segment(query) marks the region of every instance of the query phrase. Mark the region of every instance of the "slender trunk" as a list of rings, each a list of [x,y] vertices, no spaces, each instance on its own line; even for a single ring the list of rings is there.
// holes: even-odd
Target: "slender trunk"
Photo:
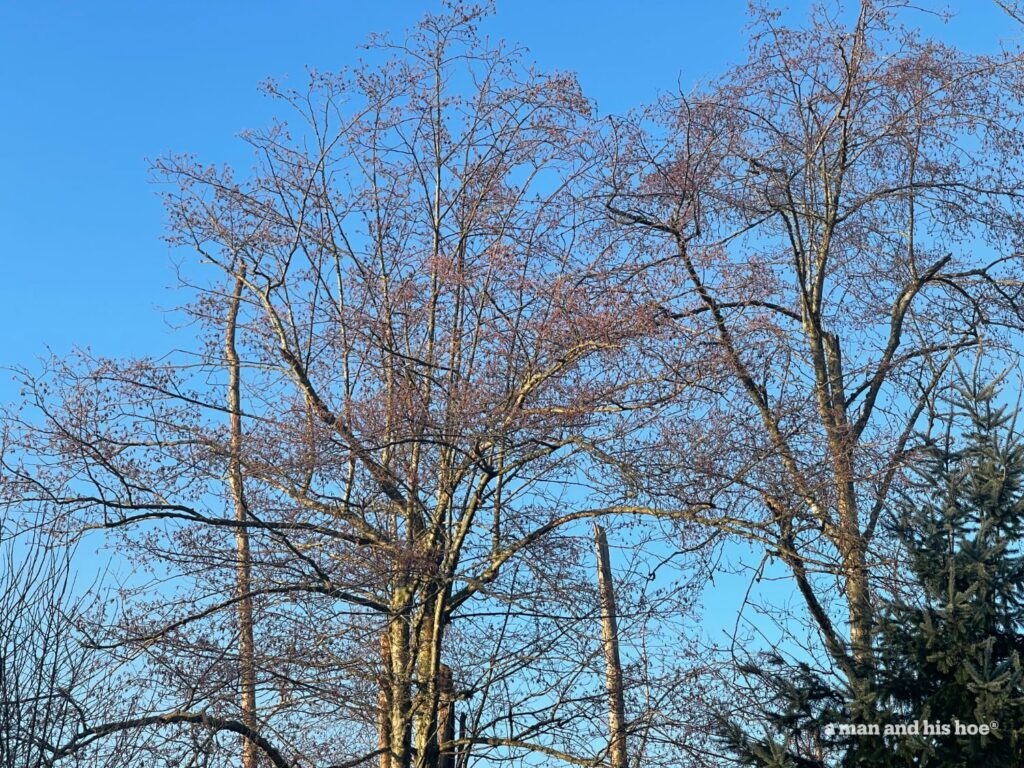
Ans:
[[[406,600],[404,594],[398,597],[398,603],[404,607],[391,620],[388,626],[391,676],[391,707],[390,716],[391,768],[412,768],[412,688],[411,684],[412,674],[410,663],[410,639]]]
[[[595,523],[594,527],[596,547],[598,556],[598,582],[599,586],[603,644],[606,667],[606,685],[608,696],[608,716],[610,737],[609,752],[611,768],[628,768],[623,678],[619,649],[619,643],[613,582],[607,541],[604,529]]]
[[[459,714],[459,739],[462,743],[457,752],[456,757],[456,764],[455,768],[467,768],[470,751],[469,746],[466,742],[467,736],[467,715],[465,711]]]
[[[416,765],[420,768],[437,768],[442,762],[438,743],[443,740],[445,724],[441,712],[444,694],[444,675],[446,668],[440,661],[440,651],[443,626],[441,611],[443,604],[442,592],[424,606],[416,642],[418,689],[416,699],[416,726],[415,741],[417,753]]]
[[[863,537],[858,531],[851,534],[843,554],[843,565],[845,573],[845,589],[848,606],[852,655],[857,664],[870,668],[873,662],[872,635],[872,610],[870,589]]]
[[[392,738],[391,715],[393,707],[393,696],[392,692],[393,678],[391,662],[391,648],[390,639],[387,629],[380,638],[382,669],[378,702],[379,712],[379,732],[378,747],[381,751],[379,763],[380,768],[392,768]]]
[[[855,480],[856,476],[854,452],[856,447],[856,441],[847,410],[841,346],[837,334],[822,332],[816,338],[820,340],[821,372],[818,376],[819,407],[827,433],[835,475],[838,502],[839,544],[845,579],[845,587],[850,625],[851,650],[854,661],[862,667],[870,667],[872,660],[872,612],[866,555],[867,543],[861,530]]]
[[[253,731],[257,731],[256,683],[251,576],[252,564],[248,529],[241,525],[236,528],[236,588],[238,599],[239,655],[239,683],[242,723]],[[248,518],[244,491],[241,458],[242,425],[240,399],[240,363],[236,347],[237,320],[244,283],[244,265],[236,279],[227,318],[225,348],[229,373],[228,406],[230,417],[230,446],[229,481],[235,508],[236,521],[246,523]],[[242,768],[257,768],[257,749],[253,741],[242,738]]]
[[[455,768],[455,752],[451,746],[443,746],[452,742],[455,736],[455,709],[454,688],[451,668],[443,663],[440,668],[439,683],[440,691],[438,711],[438,731],[439,751],[438,768]]]
[[[867,542],[862,532],[855,489],[852,447],[844,440],[835,440],[833,450],[838,454],[835,467],[838,496],[839,549],[841,554],[850,627],[850,637],[852,657],[861,668],[861,674],[866,673],[873,663],[872,636],[872,610],[867,561]]]

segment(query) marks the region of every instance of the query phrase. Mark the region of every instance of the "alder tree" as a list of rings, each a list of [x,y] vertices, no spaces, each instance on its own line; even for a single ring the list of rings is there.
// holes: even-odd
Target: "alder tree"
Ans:
[[[608,749],[599,611],[590,544],[590,519],[653,513],[683,518],[698,501],[662,510],[633,505],[613,486],[615,458],[604,449],[647,427],[645,407],[670,397],[674,388],[643,370],[639,343],[657,331],[656,310],[629,279],[629,258],[593,203],[595,112],[571,74],[535,72],[520,50],[480,38],[474,29],[483,10],[457,5],[427,18],[402,41],[373,38],[366,64],[338,73],[311,71],[306,86],[264,85],[289,118],[243,135],[256,164],[246,176],[181,155],[162,158],[153,169],[164,189],[170,233],[192,301],[183,311],[199,345],[155,357],[113,360],[82,353],[41,373],[22,372],[30,414],[8,416],[15,447],[4,468],[8,501],[72,539],[100,530],[116,556],[133,565],[114,619],[90,631],[139,699],[122,717],[84,725],[52,754],[103,749],[104,736],[143,730],[155,757],[165,761],[241,757],[242,766],[343,766],[376,761],[383,768],[466,765],[468,758],[512,759],[531,752],[576,764],[597,766]],[[647,732],[665,697],[650,655],[637,652],[634,677],[649,702],[633,714]],[[686,589],[625,606],[623,630],[660,610],[690,611]],[[648,581],[638,562],[629,569],[640,588]]]
[[[910,4],[863,2],[854,8],[817,8],[803,26],[793,26],[767,6],[754,9],[748,59],[707,85],[668,97],[615,123],[606,173],[607,208],[631,242],[638,270],[657,273],[662,322],[673,325],[672,337],[655,345],[649,365],[687,386],[655,439],[636,447],[633,468],[647,480],[650,495],[666,499],[729,481],[704,520],[751,543],[768,560],[784,563],[830,664],[853,685],[872,668],[872,579],[889,570],[879,524],[940,395],[948,386],[959,358],[984,344],[991,365],[1015,364],[1024,314],[1022,256],[1022,59],[1016,50],[977,56],[906,28]]]

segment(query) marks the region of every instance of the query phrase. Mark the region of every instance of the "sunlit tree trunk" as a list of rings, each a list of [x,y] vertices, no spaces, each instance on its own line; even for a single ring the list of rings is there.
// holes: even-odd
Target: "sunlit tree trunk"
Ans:
[[[245,278],[245,265],[241,264],[235,282],[227,319],[225,349],[229,372],[228,409],[230,416],[230,446],[229,479],[238,525],[235,530],[237,563],[236,568],[236,589],[238,597],[239,661],[239,687],[242,722],[253,731],[257,730],[255,652],[254,646],[251,561],[249,533],[244,524],[248,517],[245,499],[241,461],[242,427],[240,397],[240,362],[236,347],[236,335],[238,315]],[[242,738],[242,768],[257,768],[257,747],[251,740]]]
[[[392,768],[392,737],[391,722],[393,703],[393,677],[391,669],[390,637],[387,630],[382,634],[380,643],[382,671],[380,677],[380,689],[378,697],[379,717],[378,725],[379,731],[378,749],[380,750],[379,763],[380,768]]]
[[[614,588],[606,534],[602,526],[594,524],[596,548],[598,557],[598,582],[599,588],[603,646],[606,670],[606,685],[608,697],[609,747],[610,764],[612,768],[628,768],[623,677],[620,655]]]

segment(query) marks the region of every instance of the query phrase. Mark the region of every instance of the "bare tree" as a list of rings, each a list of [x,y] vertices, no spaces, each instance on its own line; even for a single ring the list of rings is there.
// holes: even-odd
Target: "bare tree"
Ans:
[[[1012,354],[1022,324],[1021,267],[1021,58],[1015,53],[978,57],[907,30],[897,23],[901,4],[865,2],[849,25],[841,8],[814,11],[808,24],[792,28],[767,7],[755,10],[748,61],[705,88],[668,99],[616,125],[615,160],[609,175],[608,210],[631,236],[639,268],[661,274],[663,318],[674,326],[675,342],[658,347],[658,364],[679,379],[697,382],[679,402],[670,428],[638,455],[637,463],[665,496],[729,478],[734,488],[718,526],[760,544],[765,558],[785,562],[830,659],[854,682],[871,662],[871,578],[879,557],[879,521],[934,398],[947,382],[951,361],[984,339],[992,353]],[[845,607],[848,633],[834,607],[837,597]]]
[[[106,700],[95,676],[97,669],[79,627],[98,598],[72,583],[72,551],[59,545],[41,528],[25,530],[14,510],[4,510],[0,517],[0,764],[10,768],[45,768],[51,765],[52,749],[74,734],[84,720],[101,709]],[[94,765],[119,765],[127,763],[91,756]]]
[[[124,612],[94,634],[114,661],[137,668],[139,697],[117,718],[86,724],[51,753],[60,758],[116,732],[152,733],[154,755],[230,761],[241,737],[243,764],[352,766],[375,759],[386,768],[450,765],[452,758],[512,760],[532,752],[584,766],[601,763],[602,676],[592,577],[579,556],[589,542],[588,520],[615,515],[691,516],[704,502],[675,500],[667,509],[637,504],[605,477],[613,449],[649,426],[644,409],[669,397],[674,389],[639,366],[641,341],[658,328],[656,307],[628,284],[629,257],[589,204],[594,155],[592,107],[569,74],[541,74],[524,64],[521,51],[479,39],[474,28],[483,10],[455,4],[442,16],[430,15],[400,43],[375,38],[370,63],[339,74],[314,73],[299,91],[268,82],[265,90],[291,110],[292,122],[245,134],[257,163],[247,180],[184,156],[165,158],[154,169],[165,186],[171,241],[187,254],[182,276],[196,297],[186,311],[198,330],[200,347],[160,359],[55,361],[48,375],[22,374],[34,417],[8,416],[17,449],[6,461],[9,498],[79,535],[98,528],[134,569],[123,588]],[[456,710],[468,724],[455,738]]]
[[[73,713],[68,684],[75,674],[76,657],[66,614],[68,578],[67,565],[49,558],[37,539],[17,547],[10,539],[3,549],[0,576],[0,607],[3,617],[0,627],[0,762],[13,768],[34,768],[45,765],[45,744],[59,741],[73,722]]]
[[[22,371],[26,407],[6,413],[0,502],[74,542],[97,530],[124,566],[118,604],[90,624],[91,663],[120,683],[122,693],[39,745],[48,764],[111,754],[110,739],[128,739],[154,763],[296,767],[462,768],[543,758],[581,766],[678,764],[685,740],[707,681],[676,629],[691,615],[703,570],[682,585],[665,573],[729,536],[755,543],[762,560],[784,563],[824,649],[820,659],[859,686],[872,667],[872,599],[887,546],[879,520],[958,357],[984,344],[994,358],[1014,356],[1021,315],[1021,59],[1013,53],[977,57],[902,29],[897,5],[864,1],[848,25],[841,10],[818,10],[798,29],[766,9],[755,12],[749,61],[707,86],[602,126],[571,74],[536,72],[520,50],[480,38],[475,27],[487,10],[455,3],[399,40],[374,37],[365,63],[339,73],[311,72],[304,86],[265,85],[289,119],[243,135],[256,160],[247,175],[178,155],[157,162],[194,333],[184,348],[157,358],[110,360],[79,353],[39,373]],[[623,543],[621,563],[604,559],[597,589],[589,565],[595,521]]]

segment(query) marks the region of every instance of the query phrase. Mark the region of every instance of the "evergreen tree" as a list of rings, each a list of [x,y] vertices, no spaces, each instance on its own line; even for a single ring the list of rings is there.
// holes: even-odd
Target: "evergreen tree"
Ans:
[[[932,444],[917,468],[917,482],[901,500],[893,529],[908,557],[910,587],[905,597],[893,597],[883,603],[877,630],[878,668],[877,695],[891,721],[928,719],[952,726],[998,725],[990,735],[939,734],[904,738],[892,744],[907,764],[944,766],[1019,766],[1024,728],[1024,677],[1021,666],[1024,647],[1024,563],[1019,544],[1024,522],[1024,444],[1011,426],[1011,416],[995,402],[996,386],[971,385],[963,390],[958,406],[968,425],[957,450],[949,429],[942,444]]]
[[[940,440],[931,441],[914,468],[915,480],[897,504],[890,528],[905,558],[904,586],[880,602],[876,615],[874,664],[870,670],[855,670],[856,688],[770,654],[742,671],[758,680],[769,697],[753,723],[723,722],[722,738],[741,764],[759,768],[810,768],[815,767],[884,768],[910,766],[1009,768],[1024,765],[1024,561],[1020,541],[1024,524],[1024,442],[1013,427],[1012,414],[996,403],[997,384],[964,386]],[[838,729],[840,724],[878,728],[878,735],[856,735]],[[916,724],[918,733],[886,734],[886,726]],[[964,728],[991,727],[991,733],[956,733],[957,724]]]
[[[739,671],[753,681],[759,690],[762,702],[745,724],[724,718],[720,723],[720,736],[738,763],[753,768],[819,768],[832,764],[828,756],[841,755],[857,747],[854,739],[828,732],[833,723],[850,722],[849,699],[835,683],[806,664],[794,664],[773,653],[761,655],[758,662],[742,666]]]

